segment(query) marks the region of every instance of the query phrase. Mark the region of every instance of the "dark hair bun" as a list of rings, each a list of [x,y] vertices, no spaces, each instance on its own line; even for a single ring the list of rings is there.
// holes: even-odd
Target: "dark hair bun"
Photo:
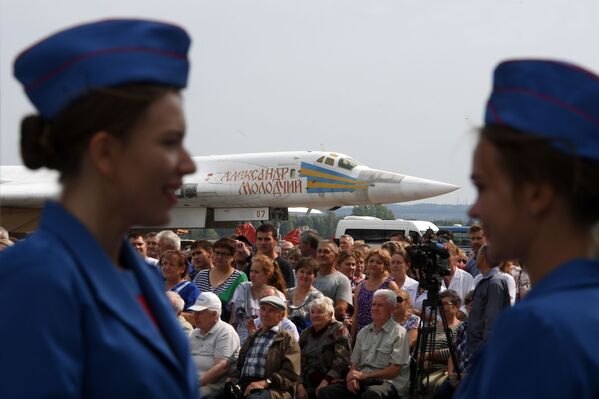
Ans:
[[[21,140],[20,144],[21,148],[21,156],[24,163],[28,168],[35,170],[48,165],[46,164],[49,157],[47,145],[45,145],[43,138],[46,125],[43,118],[38,115],[29,115],[24,118],[21,123]]]

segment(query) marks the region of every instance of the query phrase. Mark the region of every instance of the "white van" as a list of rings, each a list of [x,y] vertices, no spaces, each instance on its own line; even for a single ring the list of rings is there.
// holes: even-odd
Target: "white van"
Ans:
[[[400,219],[392,220],[383,220],[375,217],[363,216],[347,216],[339,221],[336,229],[335,238],[338,239],[345,234],[352,236],[354,240],[363,240],[366,244],[378,246],[389,240],[394,233],[400,233],[406,236],[416,237],[421,237],[429,227],[435,232],[439,229],[433,223],[424,221],[412,221]]]

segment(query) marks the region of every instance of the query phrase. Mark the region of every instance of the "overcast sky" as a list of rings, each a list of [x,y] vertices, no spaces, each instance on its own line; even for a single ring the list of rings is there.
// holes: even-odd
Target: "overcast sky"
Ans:
[[[193,155],[296,150],[329,150],[347,154],[370,167],[452,183],[463,187],[454,193],[425,201],[440,203],[472,203],[476,194],[469,180],[471,155],[475,140],[474,128],[480,126],[494,66],[505,58],[548,57],[569,60],[599,72],[599,52],[596,48],[599,4],[596,0],[383,0],[311,0],[295,1],[273,0],[192,0],[152,1],[124,0],[84,1],[0,0],[0,164],[21,164],[18,147],[20,118],[34,109],[12,75],[12,62],[19,52],[37,40],[63,27],[106,17],[146,17],[171,21],[185,27],[192,37],[190,85],[185,93],[188,128],[187,144]]]

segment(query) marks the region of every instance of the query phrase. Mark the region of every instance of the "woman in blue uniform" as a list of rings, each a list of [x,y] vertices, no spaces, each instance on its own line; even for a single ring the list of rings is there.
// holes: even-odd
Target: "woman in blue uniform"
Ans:
[[[197,398],[197,379],[185,339],[165,298],[163,283],[158,275],[139,258],[123,237],[131,225],[161,225],[168,221],[169,210],[177,200],[173,192],[181,185],[183,176],[194,172],[195,165],[182,144],[185,129],[180,90],[186,85],[189,66],[187,56],[190,40],[185,30],[169,24],[139,20],[106,20],[64,30],[37,43],[17,57],[14,73],[39,113],[24,118],[21,128],[21,149],[24,164],[31,169],[45,167],[59,171],[63,190],[59,201],[47,203],[42,213],[38,231],[0,255],[0,340],[4,347],[0,356],[0,395],[4,398],[20,397],[93,398]]]
[[[599,392],[599,281],[599,262],[593,253],[598,246],[591,233],[599,220],[599,76],[582,68],[563,62],[537,60],[518,60],[501,63],[495,71],[493,90],[487,105],[486,119],[473,159],[472,179],[478,190],[478,198],[470,212],[471,216],[482,220],[489,244],[490,257],[496,259],[519,259],[528,268],[534,286],[525,299],[499,317],[490,338],[476,358],[457,394],[459,398],[599,398]]]

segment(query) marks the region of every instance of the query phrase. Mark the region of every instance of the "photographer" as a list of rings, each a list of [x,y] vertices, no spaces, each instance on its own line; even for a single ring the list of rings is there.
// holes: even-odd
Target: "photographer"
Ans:
[[[434,291],[432,297],[436,297],[437,293],[442,292],[446,289],[443,283],[443,277],[451,275],[451,269],[449,265],[449,251],[442,245],[434,241],[430,241],[426,243],[413,245],[406,248],[410,263],[418,281],[418,285],[413,303],[413,313],[424,319],[427,315],[421,315],[423,303],[429,298],[429,290]]]
[[[447,376],[446,367],[449,358],[455,359],[455,349],[453,345],[455,334],[461,323],[457,317],[461,303],[461,298],[455,290],[446,290],[443,283],[449,284],[446,280],[456,270],[455,265],[451,266],[451,253],[446,246],[435,241],[430,241],[426,243],[413,245],[407,249],[414,269],[417,273],[419,278],[419,289],[420,297],[426,295],[426,299],[421,299],[423,315],[418,333],[416,346],[412,354],[416,362],[415,372],[412,376],[411,393],[417,392],[421,397],[428,397],[433,394]]]

